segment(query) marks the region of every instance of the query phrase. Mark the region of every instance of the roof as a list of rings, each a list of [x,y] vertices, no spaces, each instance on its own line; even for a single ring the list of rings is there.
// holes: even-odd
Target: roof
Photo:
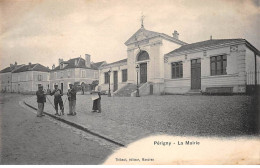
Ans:
[[[174,53],[184,52],[185,51],[197,49],[205,47],[209,47],[212,46],[228,44],[233,43],[245,43],[252,49],[257,53],[259,53],[259,51],[247,41],[245,39],[240,38],[236,39],[215,39],[203,41],[190,44],[187,44],[180,47],[164,55],[170,55]]]
[[[15,67],[15,65],[11,67],[10,66],[6,68],[4,68],[4,69],[0,71],[0,73],[6,73],[11,72],[25,65],[16,65]]]
[[[102,62],[92,63],[93,67],[95,67],[99,68],[103,65],[106,64],[106,61],[100,61]]]
[[[123,63],[127,63],[127,59],[124,59],[111,63],[105,65],[102,67],[106,67],[118,64]]]
[[[34,71],[49,72],[50,70],[50,69],[42,65],[37,63],[37,64],[24,65],[20,68],[17,69],[12,72],[15,73],[16,73],[28,71]]]
[[[130,37],[125,43],[125,45],[128,45],[134,43],[138,41],[142,41],[142,40],[151,38],[158,37],[158,36],[163,37],[168,40],[176,43],[181,45],[188,44],[180,40],[170,36],[163,33],[154,32],[154,31],[147,30],[144,28],[140,28],[137,32]]]
[[[98,70],[99,67],[104,63],[106,62],[104,61],[96,63],[91,63],[91,66],[89,67],[88,68],[85,64],[85,59],[84,59],[80,57],[76,57],[78,58],[74,58],[67,61],[63,61],[62,64],[63,62],[66,66],[63,68],[62,69],[78,68],[92,69],[97,70]],[[61,70],[60,67],[60,65],[58,66],[54,69],[51,71]],[[75,63],[75,59],[77,63],[76,65]]]

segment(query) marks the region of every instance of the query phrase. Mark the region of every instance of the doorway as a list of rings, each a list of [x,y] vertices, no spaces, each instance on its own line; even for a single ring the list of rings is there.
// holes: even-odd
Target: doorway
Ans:
[[[147,81],[147,63],[141,63],[140,66],[140,83],[146,83]]]
[[[191,90],[196,90],[201,89],[201,59],[195,59],[191,60]]]
[[[115,92],[118,88],[118,71],[114,71],[113,74],[114,80],[113,84],[114,82],[114,87],[113,92]]]

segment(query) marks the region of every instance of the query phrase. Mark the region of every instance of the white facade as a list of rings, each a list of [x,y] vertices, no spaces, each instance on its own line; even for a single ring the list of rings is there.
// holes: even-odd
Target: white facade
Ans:
[[[99,86],[101,86],[101,90],[104,91],[110,90],[109,89],[109,82],[107,81],[105,81],[105,75],[110,69],[110,86],[111,92],[114,92],[120,89],[125,86],[128,82],[129,81],[123,81],[123,70],[127,70],[127,80],[128,78],[128,72],[127,61],[122,61],[124,62],[121,62],[113,64],[108,64],[102,67],[99,71],[100,76],[99,77]],[[115,76],[116,75],[118,76]],[[116,82],[118,83],[115,83]]]
[[[37,91],[38,89],[38,85],[42,85],[44,89],[48,89],[50,83],[49,80],[49,72],[33,71],[24,71],[26,72],[12,73],[12,92],[19,93],[33,93]]]
[[[104,73],[108,71],[108,70],[120,72],[120,69],[127,68],[128,81],[124,83],[118,83],[120,89],[127,83],[136,84],[138,79],[139,84],[142,83],[140,90],[140,95],[155,94],[181,94],[194,91],[199,92],[207,92],[210,90],[218,90],[218,89],[234,93],[245,93],[248,85],[252,85],[259,84],[259,64],[260,58],[258,50],[244,39],[232,39],[210,40],[191,44],[187,44],[181,41],[175,36],[171,37],[162,33],[157,33],[140,28],[125,44],[127,47],[127,62],[124,64],[119,64],[113,63],[109,68],[109,65],[100,69],[100,84],[103,90],[108,90],[108,85],[104,84]],[[178,63],[182,64],[177,69],[180,76],[174,77],[173,73],[178,73],[173,70],[172,64],[177,65]],[[111,85],[111,91],[115,91],[113,89],[113,73],[111,73],[110,83]],[[139,72],[137,73],[136,68],[138,64],[139,68]],[[144,55],[142,59],[139,59],[140,55]],[[215,74],[214,75],[215,71],[219,73]]]
[[[247,79],[250,72],[255,74],[255,54],[245,43],[241,43],[235,44],[228,44],[217,46],[217,45],[205,48],[201,48],[194,50],[173,53],[172,55],[165,55],[165,86],[164,92],[167,94],[174,93],[185,93],[190,91],[192,87],[191,84],[191,60],[196,59],[201,59],[201,91],[206,93],[206,89],[215,88],[231,88],[233,93],[245,93],[247,85],[251,84],[255,84],[254,77],[250,79],[250,83]],[[211,67],[210,58],[215,56],[219,56],[221,55],[225,55],[227,59],[226,74],[218,75],[211,75]],[[172,79],[172,69],[172,63],[181,61],[183,64],[183,77],[181,78]],[[257,65],[259,65],[259,56],[256,56],[258,61]]]

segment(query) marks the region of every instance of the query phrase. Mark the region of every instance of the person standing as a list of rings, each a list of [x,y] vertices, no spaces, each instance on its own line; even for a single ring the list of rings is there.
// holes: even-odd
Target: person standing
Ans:
[[[38,91],[36,92],[38,107],[37,113],[37,117],[41,117],[44,116],[43,112],[44,108],[44,104],[46,101],[46,95],[43,90],[43,86],[41,84],[38,88]]]
[[[69,113],[66,115],[76,115],[76,94],[77,92],[74,85],[73,84],[69,84],[70,89],[69,89],[67,93],[69,104]]]
[[[61,89],[58,89],[58,85],[56,83],[54,86],[54,90],[52,91],[50,95],[52,95],[50,96],[54,95],[54,103],[56,112],[55,115],[60,115],[58,112],[58,106],[59,104],[60,108],[62,115],[64,115],[64,110],[63,101],[62,99],[63,93]]]
[[[93,105],[92,112],[96,112],[101,113],[101,100],[100,87],[97,86],[95,91],[92,91],[91,95],[92,94]]]

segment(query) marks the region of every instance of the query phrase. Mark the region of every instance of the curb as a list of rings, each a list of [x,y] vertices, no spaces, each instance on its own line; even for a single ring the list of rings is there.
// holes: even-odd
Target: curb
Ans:
[[[125,145],[121,143],[115,141],[101,135],[91,131],[85,127],[83,127],[83,126],[69,121],[64,119],[48,113],[46,112],[42,112],[45,114],[55,119],[67,124],[83,131],[90,134],[98,137],[105,140],[110,142],[116,145],[123,147],[125,147]],[[23,102],[24,104],[31,108],[35,110],[36,110],[38,109],[30,105],[24,101]]]

